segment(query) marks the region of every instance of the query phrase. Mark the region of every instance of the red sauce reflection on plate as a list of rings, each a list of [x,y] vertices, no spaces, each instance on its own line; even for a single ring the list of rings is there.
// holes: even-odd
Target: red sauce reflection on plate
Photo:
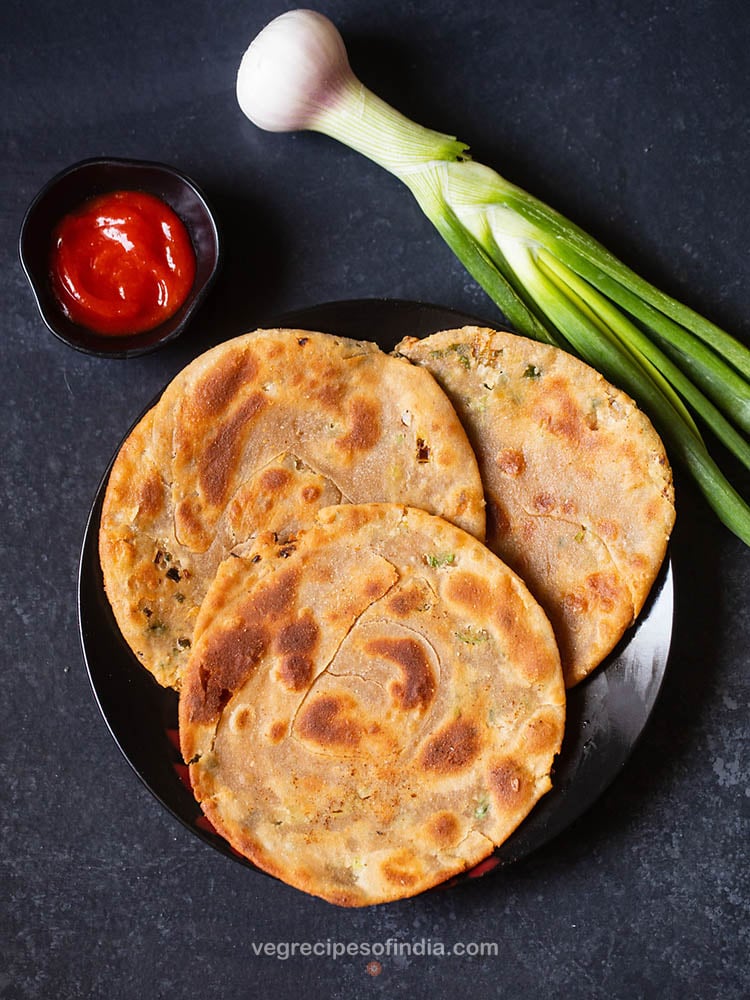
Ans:
[[[139,191],[120,190],[92,198],[64,217],[54,229],[51,258],[51,278],[54,292],[65,314],[74,322],[100,334],[114,336],[142,333],[159,325],[173,315],[185,301],[192,287],[196,269],[195,253],[185,226],[172,209],[158,197]]]

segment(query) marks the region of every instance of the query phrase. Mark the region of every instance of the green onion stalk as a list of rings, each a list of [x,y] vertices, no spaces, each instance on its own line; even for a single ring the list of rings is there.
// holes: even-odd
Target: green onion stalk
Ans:
[[[671,456],[687,469],[721,522],[750,546],[750,509],[708,452],[697,421],[705,425],[745,468],[750,470],[750,350],[726,332],[644,280],[573,223],[490,168],[471,160],[467,146],[452,136],[423,127],[406,118],[366,88],[352,73],[342,38],[333,24],[318,12],[293,9],[266,25],[244,54],[237,78],[237,97],[243,112],[260,128],[280,132],[306,129],[326,134],[366,156],[402,180],[447,244],[517,332],[574,353],[630,394],[650,416],[664,438]]]

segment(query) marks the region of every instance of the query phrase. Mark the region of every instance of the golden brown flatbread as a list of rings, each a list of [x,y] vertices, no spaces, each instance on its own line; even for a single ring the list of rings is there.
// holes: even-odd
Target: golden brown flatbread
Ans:
[[[275,530],[281,540],[292,537],[317,509],[328,504],[370,501],[403,501],[443,516],[481,538],[484,531],[483,493],[476,460],[454,409],[430,375],[380,351],[376,345],[317,333],[291,330],[260,330],[222,344],[196,359],[171,382],[154,408],[143,417],[120,450],[109,479],[101,517],[100,554],[106,592],[120,630],[140,661],[165,685],[179,687],[201,601],[218,565],[227,553],[261,530]]]
[[[565,693],[559,656],[550,623],[521,580],[477,539],[439,517],[394,503],[326,507],[290,546],[261,535],[242,557],[229,557],[221,566],[201,608],[180,699],[180,741],[198,800],[214,827],[242,854],[280,880],[340,905],[360,906],[414,895],[477,863],[508,837],[550,786],[550,770],[563,736]]]
[[[600,663],[639,614],[663,560],[675,516],[671,470],[661,440],[633,401],[586,364],[561,350],[505,332],[471,327],[444,331],[420,340],[405,338],[395,351],[430,371],[450,397],[468,433],[479,462],[487,504],[487,545],[521,575],[547,612],[556,632],[568,687],[578,682]]]

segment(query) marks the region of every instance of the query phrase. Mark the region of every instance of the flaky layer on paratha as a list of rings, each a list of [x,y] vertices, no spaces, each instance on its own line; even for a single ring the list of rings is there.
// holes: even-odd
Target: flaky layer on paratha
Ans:
[[[202,606],[180,698],[180,739],[196,796],[211,823],[241,853],[264,870],[298,888],[344,906],[368,905],[414,895],[479,862],[510,835],[550,786],[550,770],[563,736],[565,692],[559,656],[550,622],[519,577],[470,534],[426,512],[390,503],[329,507],[289,546],[263,535],[242,557],[229,557],[221,566]]]
[[[179,687],[198,610],[216,568],[229,551],[261,531],[274,530],[280,539],[290,538],[322,505],[371,501],[402,501],[443,516],[482,539],[485,525],[483,493],[476,461],[464,431],[449,401],[429,374],[381,352],[375,344],[299,330],[260,330],[219,345],[194,361],[176,377],[127,439],[112,468],[103,505],[99,548],[106,592],[121,632],[139,659],[163,685]]]
[[[611,650],[639,614],[663,560],[675,515],[671,470],[661,440],[647,418],[630,398],[607,382],[598,372],[561,350],[504,332],[471,327],[441,332],[421,340],[406,338],[395,351],[431,372],[452,400],[472,443],[480,466],[487,504],[487,545],[521,575],[549,615],[558,638],[567,685],[572,686],[592,671]]]

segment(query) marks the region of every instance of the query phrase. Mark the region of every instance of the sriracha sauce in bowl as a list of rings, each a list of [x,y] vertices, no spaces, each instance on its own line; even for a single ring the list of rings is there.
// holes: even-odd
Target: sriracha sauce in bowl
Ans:
[[[37,195],[24,217],[19,243],[20,258],[45,323],[54,334],[70,346],[87,353],[122,358],[148,353],[179,336],[215,278],[220,262],[219,234],[214,217],[202,193],[190,178],[165,164],[121,159],[96,159],[79,162],[52,179]]]

